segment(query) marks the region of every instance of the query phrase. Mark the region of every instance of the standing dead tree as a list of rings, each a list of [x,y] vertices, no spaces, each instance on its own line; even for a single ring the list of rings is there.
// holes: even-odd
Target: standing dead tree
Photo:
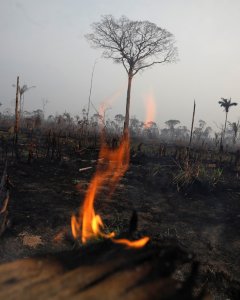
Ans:
[[[128,134],[129,124],[129,120],[130,102],[132,79],[138,72],[143,70],[156,64],[165,63],[169,63],[175,61],[177,54],[174,37],[171,33],[155,24],[148,21],[132,21],[123,16],[119,19],[115,19],[112,15],[105,15],[100,22],[92,23],[93,33],[85,35],[87,39],[93,47],[103,49],[103,57],[113,59],[114,62],[121,63],[124,67],[128,75],[128,81],[126,105],[126,110],[124,126],[124,134]]]
[[[9,181],[7,173],[7,162],[6,160],[2,178],[0,184],[0,237],[6,228],[8,223],[8,212],[9,194]]]
[[[20,116],[23,111],[24,103],[24,96],[25,92],[26,92],[31,89],[37,87],[35,86],[28,87],[25,83],[21,88],[19,85],[19,81],[18,79],[17,87],[14,83],[12,86],[17,88],[20,96],[19,114]],[[19,76],[17,77],[19,78]]]
[[[193,129],[195,116],[196,103],[194,99],[193,113],[192,117],[191,130],[190,134],[189,147],[191,146],[193,131]]]
[[[16,92],[15,111],[15,121],[14,130],[15,134],[14,143],[15,147],[16,157],[19,158],[18,147],[18,139],[19,129],[20,115],[23,110],[24,94],[27,91],[32,88],[35,88],[35,86],[28,87],[26,84],[21,87],[20,88],[19,81],[19,76],[17,76],[17,83],[16,85],[14,84],[11,86],[16,87]],[[19,102],[19,95],[20,97],[20,105]]]
[[[17,160],[19,157],[18,146],[18,142],[19,124],[19,89],[20,91],[19,82],[19,76],[17,76],[16,94],[15,109],[15,116],[14,133],[14,148]]]

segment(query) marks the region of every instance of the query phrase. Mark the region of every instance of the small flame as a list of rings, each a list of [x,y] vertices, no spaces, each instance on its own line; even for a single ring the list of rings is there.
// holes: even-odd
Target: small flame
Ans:
[[[148,95],[146,99],[146,115],[145,124],[145,128],[148,128],[150,123],[153,121],[154,121],[155,117],[155,113],[156,109],[155,101],[153,96],[152,93]]]
[[[73,237],[76,239],[79,237],[80,231],[80,225],[75,215],[72,215],[71,220],[71,228]]]
[[[140,248],[144,246],[148,243],[149,239],[149,237],[144,237],[140,239],[135,241],[131,241],[127,239],[113,239],[113,242],[118,244],[122,244],[132,248]]]
[[[105,228],[104,227],[104,225],[100,216],[98,215],[96,215],[92,220],[92,229],[95,236],[100,236],[104,238],[112,238],[116,235],[114,234],[116,233],[112,232],[108,234],[102,232],[101,229]]]

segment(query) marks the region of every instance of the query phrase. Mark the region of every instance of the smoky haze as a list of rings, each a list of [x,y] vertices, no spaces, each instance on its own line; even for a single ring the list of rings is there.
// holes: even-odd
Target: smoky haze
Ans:
[[[109,107],[106,113],[108,117],[113,117],[117,114],[125,114],[125,106],[127,82],[127,75],[123,67],[101,57],[101,51],[91,49],[84,36],[91,31],[91,23],[99,21],[102,15],[111,14],[117,18],[124,15],[133,20],[147,20],[167,29],[175,36],[179,54],[179,61],[173,64],[157,65],[135,76],[133,80],[130,115],[144,121],[146,117],[146,98],[154,99],[155,105],[154,121],[162,127],[168,119],[179,119],[182,125],[190,126],[194,98],[197,104],[196,120],[203,119],[211,126],[223,124],[224,114],[218,103],[221,97],[230,98],[236,102],[240,102],[239,82],[240,76],[240,17],[240,1],[236,0],[188,0],[152,1],[142,0],[103,1],[91,0],[87,1],[47,0],[38,1],[26,0],[20,1],[0,0],[0,34],[1,38],[0,57],[0,94],[1,110],[14,110],[14,100],[15,91],[11,84],[16,84],[16,76],[20,75],[20,85],[37,86],[25,93],[24,110],[30,111],[43,108],[44,101],[48,100],[46,107],[46,115],[67,112],[81,115],[82,108],[87,108],[92,68],[95,60],[97,59],[93,80],[92,101],[95,107],[99,108],[102,102]],[[229,121],[236,122],[240,116],[240,105],[230,110]],[[92,106],[89,114],[95,113]]]

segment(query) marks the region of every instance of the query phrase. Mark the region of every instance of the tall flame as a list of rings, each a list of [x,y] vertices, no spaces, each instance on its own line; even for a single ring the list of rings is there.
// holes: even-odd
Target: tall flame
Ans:
[[[117,184],[128,168],[129,164],[129,136],[126,134],[117,149],[110,149],[103,140],[98,162],[97,170],[90,184],[85,197],[82,209],[79,212],[79,218],[73,215],[71,219],[71,225],[73,237],[77,239],[81,237],[82,243],[85,243],[95,237],[111,238],[114,243],[122,244],[134,248],[139,248],[144,246],[149,240],[148,236],[136,241],[130,241],[126,239],[115,239],[115,233],[113,232],[107,234],[103,232],[104,225],[100,215],[96,214],[94,208],[94,202],[96,195],[104,185],[108,185],[110,188],[110,196],[116,188]]]
[[[104,225],[99,215],[96,215],[94,208],[94,202],[96,195],[106,183],[110,188],[110,195],[115,189],[117,184],[128,168],[129,162],[129,140],[128,136],[125,136],[117,149],[111,149],[103,142],[99,155],[97,170],[90,184],[85,197],[82,209],[79,214],[78,220],[73,214],[71,221],[72,233],[75,238],[81,237],[82,242],[85,243],[90,239],[97,236],[101,236],[107,238],[111,238],[115,236],[115,233],[105,234],[102,230]]]

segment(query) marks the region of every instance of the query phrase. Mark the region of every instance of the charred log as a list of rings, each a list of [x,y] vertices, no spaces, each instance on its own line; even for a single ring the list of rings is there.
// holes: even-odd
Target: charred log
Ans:
[[[141,249],[127,249],[108,241],[98,242],[71,251],[63,252],[57,254],[20,260],[10,263],[4,264],[0,266],[0,298],[11,299],[105,299],[185,299],[204,299],[203,295],[200,291],[196,297],[193,292],[198,271],[198,263],[193,258],[176,246],[165,246],[159,247],[150,245]],[[182,266],[187,264],[189,267],[189,272],[180,280],[174,275]]]

